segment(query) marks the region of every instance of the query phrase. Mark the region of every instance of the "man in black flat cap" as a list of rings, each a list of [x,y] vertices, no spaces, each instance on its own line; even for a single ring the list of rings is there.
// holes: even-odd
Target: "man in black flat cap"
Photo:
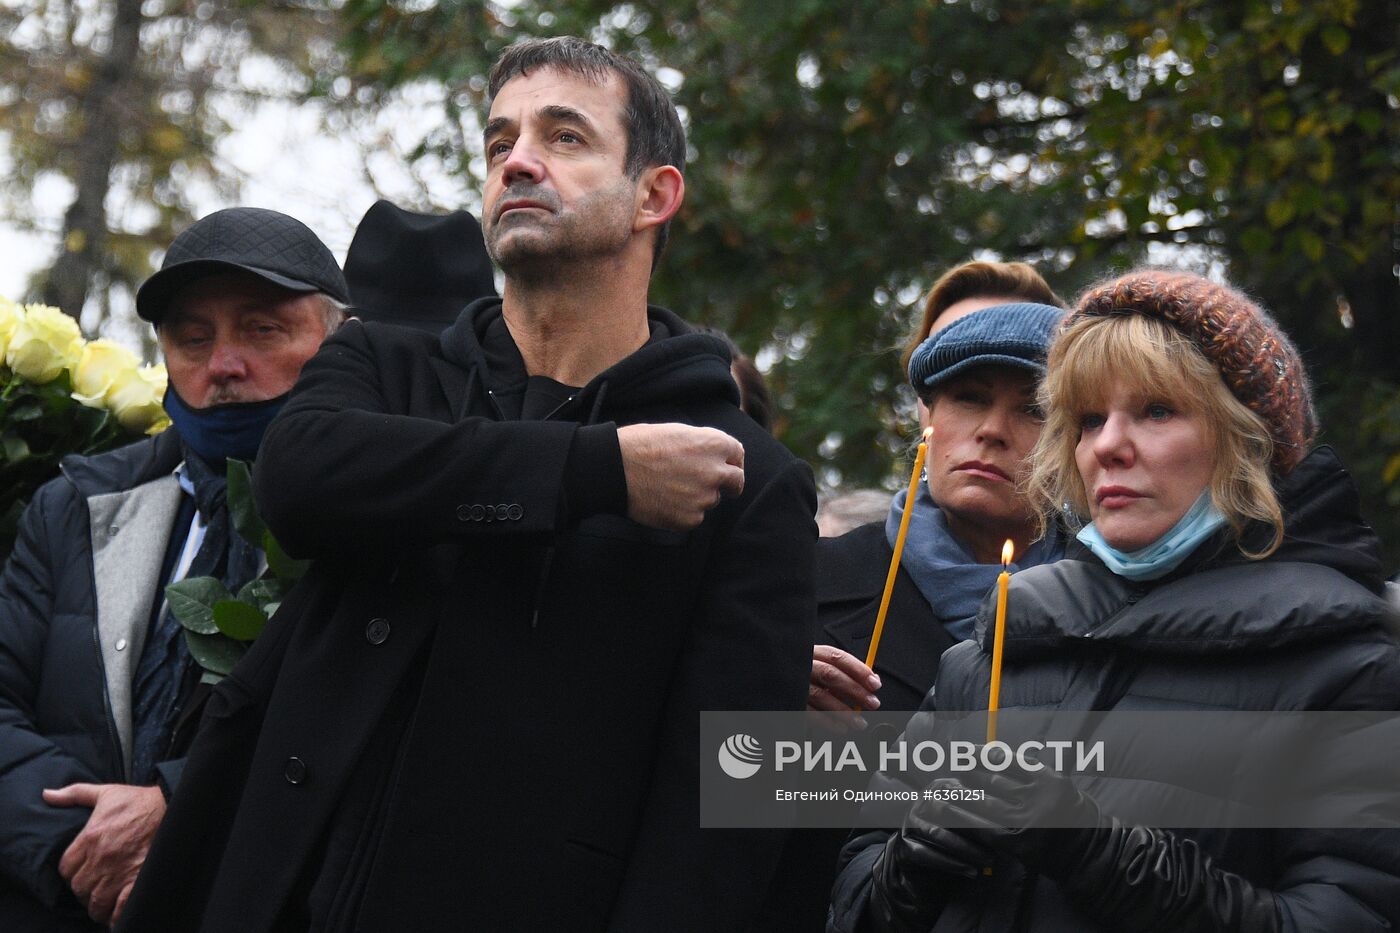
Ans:
[[[61,476],[41,488],[24,514],[15,550],[0,580],[0,931],[83,931],[103,928],[119,914],[179,776],[197,702],[199,671],[163,598],[164,585],[187,576],[218,576],[234,591],[258,573],[263,555],[231,528],[224,495],[226,457],[253,460],[266,425],[285,400],[302,366],[342,317],[347,287],[333,256],[309,228],[275,211],[238,207],[208,215],[175,238],[159,271],[138,292],[137,313],[154,324],[170,375],[165,406],[175,426],[154,437],[102,455],[64,459]]]
[[[699,773],[718,751],[699,747],[701,710],[801,709],[806,697],[813,618],[814,487],[810,470],[740,410],[725,344],[647,302],[650,277],[683,196],[684,132],[666,90],[636,63],[576,38],[527,41],[507,49],[491,74],[483,230],[505,282],[502,297],[477,299],[439,337],[381,324],[348,322],[314,357],[267,437],[255,490],[264,516],[283,546],[316,562],[237,669],[215,689],[182,786],[130,902],[126,932],[466,930],[639,933],[746,930],[765,892],[782,844],[778,832],[700,828]]]

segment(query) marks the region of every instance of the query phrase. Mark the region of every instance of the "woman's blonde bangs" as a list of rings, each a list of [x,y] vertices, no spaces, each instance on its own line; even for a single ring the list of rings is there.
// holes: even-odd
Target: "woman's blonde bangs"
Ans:
[[[1159,321],[1134,314],[1117,317],[1079,319],[1052,346],[1045,388],[1050,407],[1068,413],[1077,426],[1079,415],[1103,405],[1107,387],[1124,379],[1135,394],[1162,399],[1191,399],[1198,393],[1200,376],[1215,377],[1215,372],[1184,336]]]

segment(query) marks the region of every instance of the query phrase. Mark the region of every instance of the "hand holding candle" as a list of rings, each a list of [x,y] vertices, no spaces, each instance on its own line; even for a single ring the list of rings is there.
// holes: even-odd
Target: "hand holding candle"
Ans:
[[[1003,648],[1007,599],[1010,573],[1007,568],[1013,557],[1013,543],[1009,538],[1004,545],[1002,553],[1003,570],[997,578],[997,608],[996,612],[986,739],[988,743],[995,741],[1003,659]]]
[[[894,585],[899,570],[902,553],[910,522],[927,452],[927,446],[934,430],[930,427],[924,430],[917,450],[890,565],[869,648],[865,660],[866,667],[873,669],[890,604]]]

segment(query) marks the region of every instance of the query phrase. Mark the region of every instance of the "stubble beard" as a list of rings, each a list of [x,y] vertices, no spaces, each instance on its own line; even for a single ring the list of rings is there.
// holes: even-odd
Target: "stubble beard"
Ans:
[[[592,193],[581,199],[570,209],[541,216],[523,216],[509,219],[503,230],[499,219],[493,223],[486,238],[487,253],[509,279],[532,284],[547,284],[565,274],[573,278],[603,266],[609,258],[620,253],[632,237],[631,219],[634,188],[629,179],[623,178],[615,185]]]

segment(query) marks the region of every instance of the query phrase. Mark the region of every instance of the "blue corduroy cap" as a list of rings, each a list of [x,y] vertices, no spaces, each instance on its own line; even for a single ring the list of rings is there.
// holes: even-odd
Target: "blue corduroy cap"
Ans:
[[[1017,367],[1041,374],[1045,371],[1045,359],[1053,332],[1066,313],[1061,308],[1038,303],[1022,302],[994,306],[976,311],[931,334],[911,355],[908,377],[917,391],[924,392],[973,367],[985,365],[1003,365]]]

